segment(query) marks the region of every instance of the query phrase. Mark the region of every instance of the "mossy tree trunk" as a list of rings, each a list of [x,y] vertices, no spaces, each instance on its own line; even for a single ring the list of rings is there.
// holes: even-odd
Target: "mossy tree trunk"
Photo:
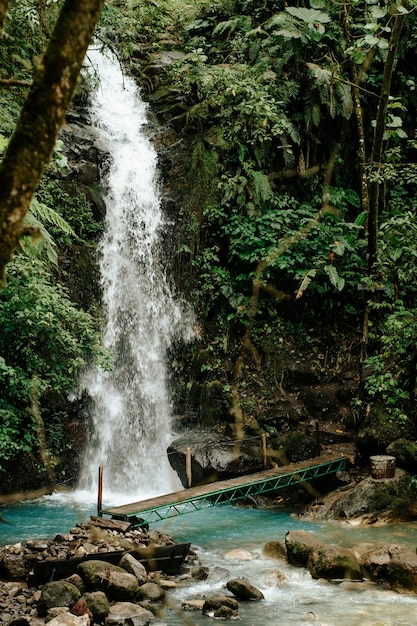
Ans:
[[[395,61],[405,16],[401,14],[396,17],[391,33],[386,61],[382,78],[380,98],[377,112],[371,158],[371,179],[369,185],[368,241],[368,267],[370,274],[372,271],[372,267],[376,259],[378,238],[379,195],[381,163],[383,152],[383,142],[388,104]]]
[[[0,167],[0,280],[4,282],[5,268],[24,231],[23,221],[44,168],[48,163],[53,150],[58,132],[64,121],[87,49],[104,5],[104,0],[66,0],[59,16],[43,59],[35,75],[18,123]]]

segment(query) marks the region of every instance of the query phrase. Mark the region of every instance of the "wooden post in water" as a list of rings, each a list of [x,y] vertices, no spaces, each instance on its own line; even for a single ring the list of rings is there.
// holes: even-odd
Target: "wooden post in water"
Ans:
[[[192,474],[191,455],[191,451],[190,447],[186,447],[186,467],[187,487],[191,489],[192,483]]]
[[[102,501],[103,479],[103,466],[101,465],[99,466],[98,477],[98,489],[97,510],[97,516],[102,517]]]
[[[262,433],[261,437],[262,439],[262,445],[263,463],[263,467],[265,471],[267,468],[267,450],[266,433]]]

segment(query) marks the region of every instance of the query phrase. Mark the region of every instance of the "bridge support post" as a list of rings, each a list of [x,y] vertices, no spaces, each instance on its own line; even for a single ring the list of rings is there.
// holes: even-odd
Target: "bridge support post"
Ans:
[[[266,433],[262,433],[262,437],[261,435],[262,441],[262,445],[263,463],[263,467],[266,471],[267,467],[267,448]]]
[[[98,488],[97,509],[97,516],[102,517],[102,502],[103,480],[103,466],[101,465],[99,466],[98,475]]]
[[[190,447],[186,447],[186,469],[187,487],[191,489],[192,483],[192,474],[191,455],[191,451]]]

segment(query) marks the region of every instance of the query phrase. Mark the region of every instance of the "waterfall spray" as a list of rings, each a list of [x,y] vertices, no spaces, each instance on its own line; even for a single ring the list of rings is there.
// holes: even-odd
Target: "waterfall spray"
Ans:
[[[138,95],[136,85],[130,77],[123,74],[117,60],[92,49],[88,56],[98,80],[91,107],[92,122],[97,132],[97,144],[109,154],[110,166],[105,181],[107,186],[105,230],[99,247],[101,279],[105,314],[104,344],[115,353],[115,368],[109,373],[95,366],[85,373],[82,384],[91,398],[93,431],[86,451],[80,484],[82,489],[92,489],[97,482],[98,465],[104,465],[105,490],[125,494],[159,494],[178,488],[180,484],[167,459],[166,451],[170,436],[171,402],[167,386],[167,350],[175,339],[191,340],[193,333],[193,322],[189,307],[174,296],[166,276],[161,243],[167,228],[159,198],[156,154],[146,135],[146,105]]]

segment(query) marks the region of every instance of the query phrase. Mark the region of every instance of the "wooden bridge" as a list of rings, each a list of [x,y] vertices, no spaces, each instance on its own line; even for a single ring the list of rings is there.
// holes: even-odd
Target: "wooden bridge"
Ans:
[[[348,458],[340,455],[327,455],[299,462],[253,474],[203,485],[125,505],[104,509],[99,506],[98,516],[110,516],[114,519],[126,521],[138,525],[157,521],[203,509],[212,506],[229,503],[247,498],[252,495],[266,493],[279,490],[293,485],[303,483],[346,469]]]

